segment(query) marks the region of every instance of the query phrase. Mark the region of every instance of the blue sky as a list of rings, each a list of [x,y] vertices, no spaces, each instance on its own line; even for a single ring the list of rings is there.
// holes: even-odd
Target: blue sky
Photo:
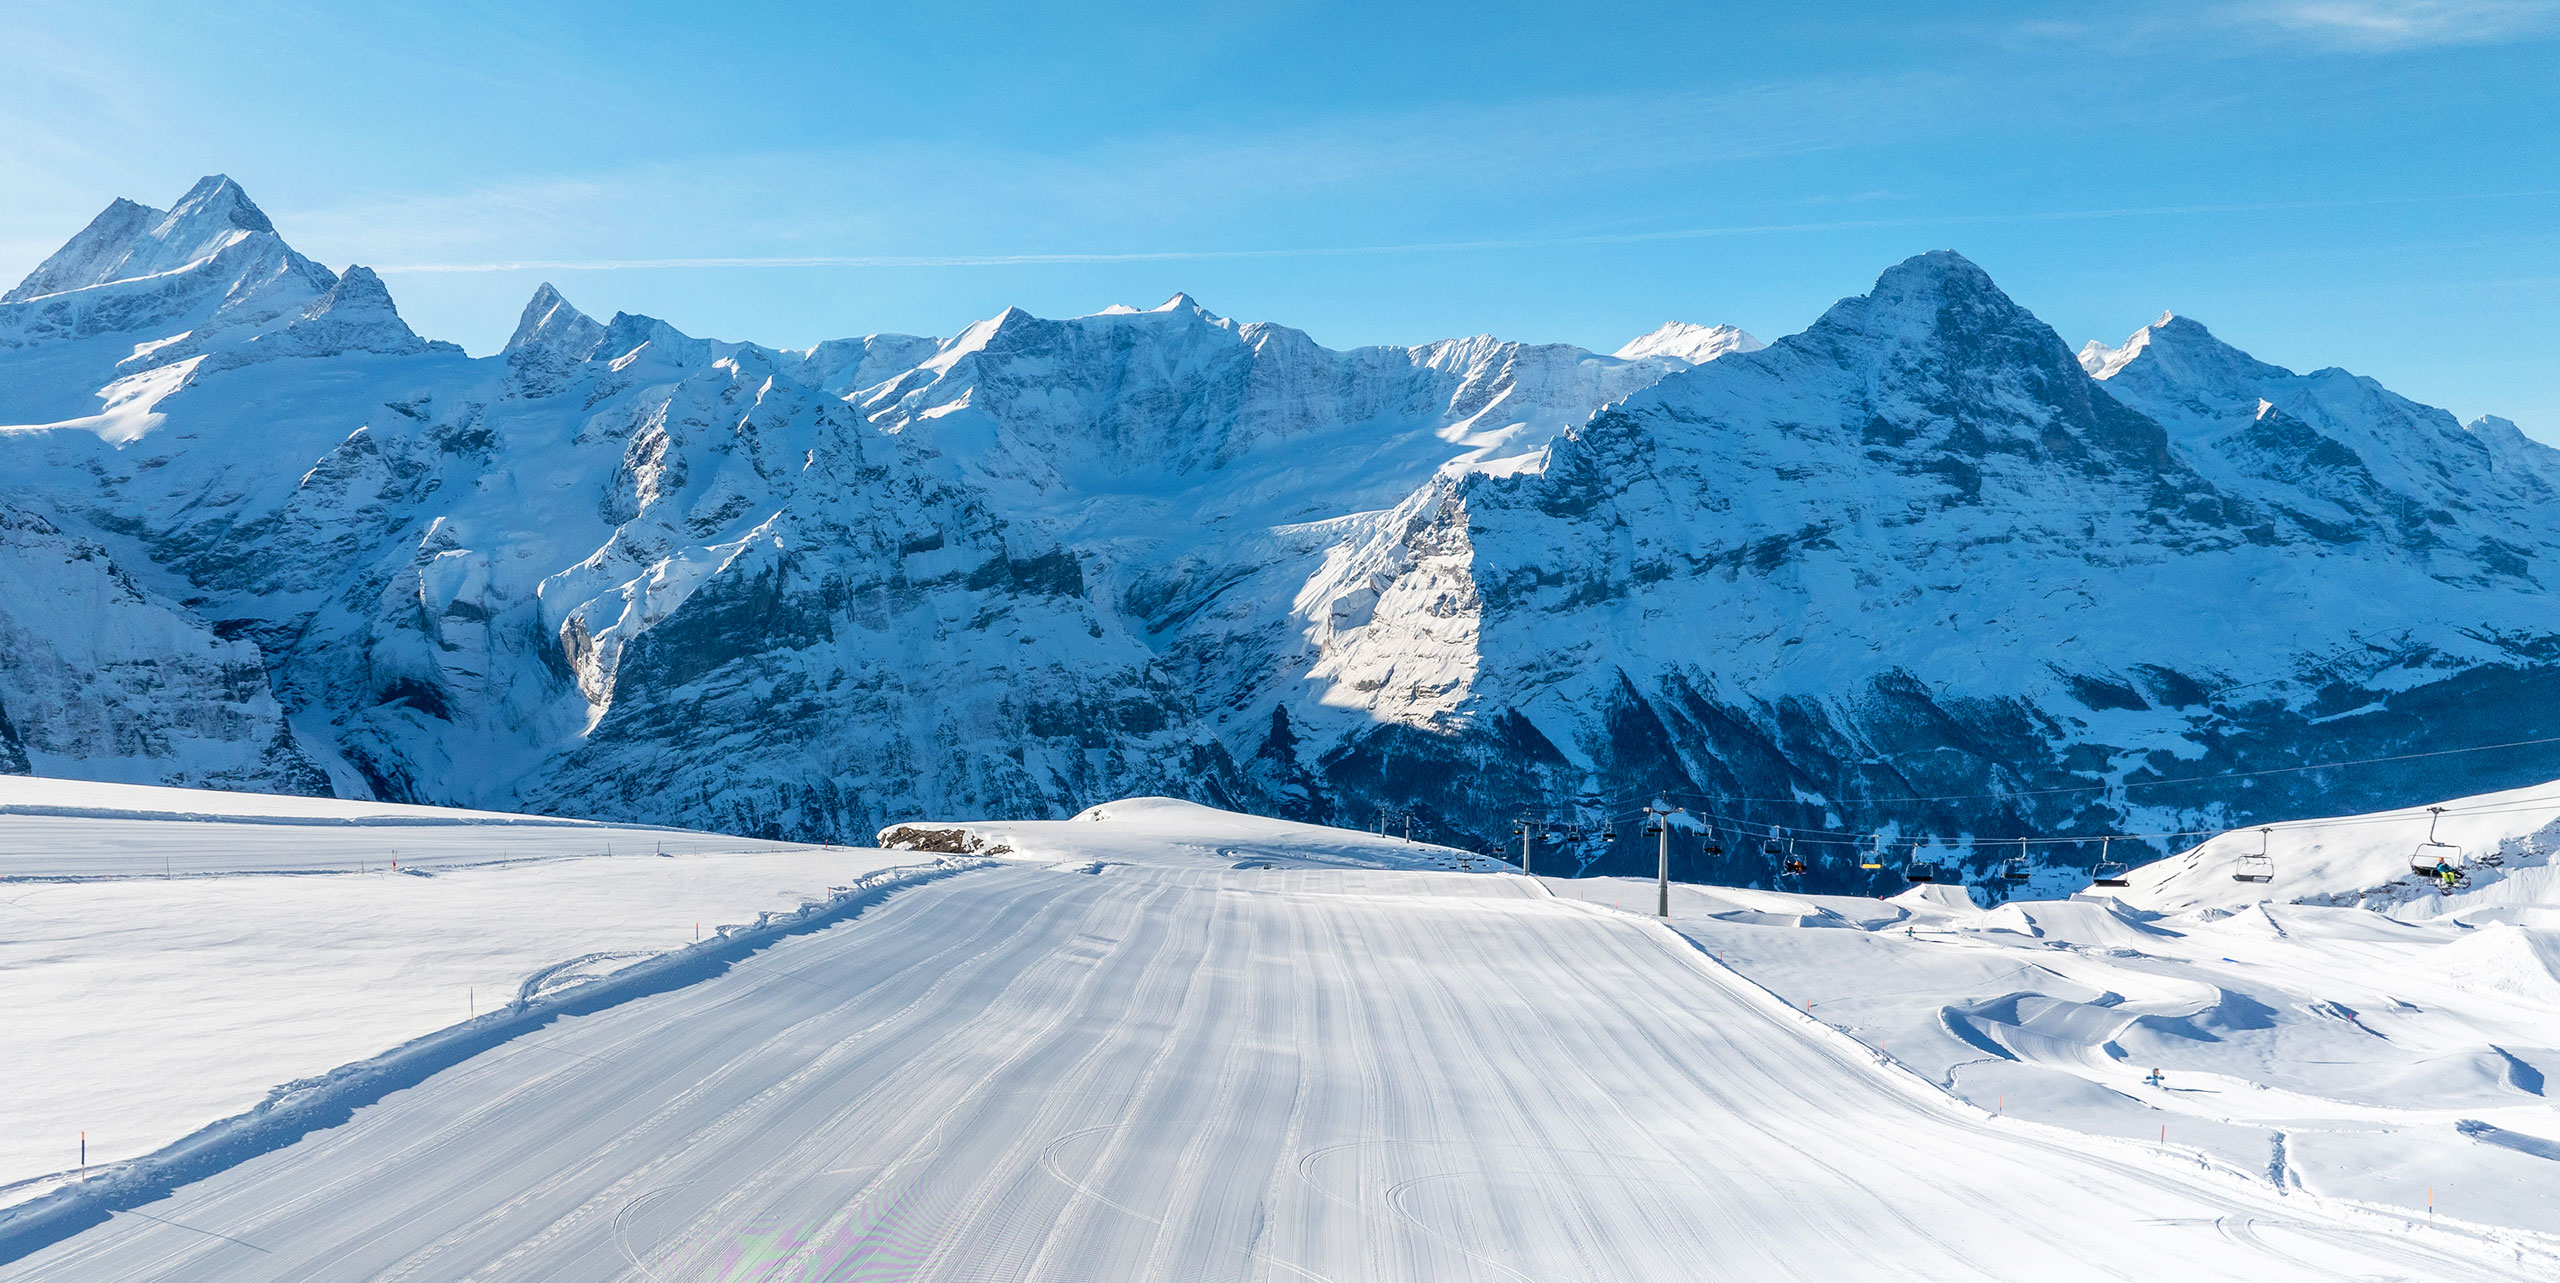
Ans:
[[[298,247],[333,266],[375,265],[420,331],[490,351],[544,278],[589,312],[646,311],[695,333],[786,344],[881,330],[945,334],[1011,304],[1058,316],[1189,292],[1222,314],[1294,324],[1334,347],[1484,332],[1609,349],[1667,319],[1732,322],[1774,339],[1914,251],[1958,248],[2071,340],[2118,339],[2165,308],[2194,316],[2262,358],[2302,369],[2339,364],[2460,414],[2499,413],[2560,442],[2560,0],[2160,0],[2138,5],[1450,5],[932,6],[375,3],[333,15],[268,4],[20,4],[0,24],[0,275],[13,281],[117,194],[164,206],[207,171],[237,177]]]

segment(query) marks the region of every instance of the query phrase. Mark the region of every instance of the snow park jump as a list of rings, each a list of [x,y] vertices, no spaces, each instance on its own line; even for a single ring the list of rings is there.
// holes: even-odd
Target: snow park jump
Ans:
[[[0,1283],[379,1281],[1523,1283],[2560,1280],[2560,328],[2549,173],[2560,172],[2552,0],[2167,3],[2129,15],[1985,7],[1483,6],[677,6],[21,6],[1,17],[0,570]]]

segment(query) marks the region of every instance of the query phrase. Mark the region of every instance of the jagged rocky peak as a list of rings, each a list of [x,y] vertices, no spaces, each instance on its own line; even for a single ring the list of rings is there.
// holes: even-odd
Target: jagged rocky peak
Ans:
[[[218,173],[199,180],[172,209],[162,212],[119,197],[87,227],[0,301],[15,301],[176,270],[213,255],[251,236],[275,234],[273,224],[232,179]]]
[[[1623,346],[1613,354],[1620,359],[1635,360],[1658,356],[1671,357],[1693,364],[1702,364],[1727,354],[1760,350],[1765,344],[1740,328],[1729,325],[1706,325],[1676,321],[1669,322]]]
[[[164,212],[119,196],[81,231],[35,268],[19,285],[0,297],[0,302],[17,302],[109,280],[112,267],[129,251],[134,241],[164,216]]]
[[[274,357],[323,357],[358,352],[394,355],[411,355],[431,351],[460,352],[456,344],[427,341],[416,334],[400,315],[387,288],[373,270],[352,264],[326,291],[310,302],[284,329],[259,335],[235,348],[225,349],[216,360],[217,367],[232,367]]]
[[[1973,402],[1980,411],[2023,399],[2060,409],[2075,419],[2106,416],[2119,407],[2090,405],[2091,398],[2104,399],[2056,332],[2002,291],[1980,267],[1953,251],[1932,251],[1908,259],[1882,272],[1871,292],[1838,301],[1807,329],[1771,345],[1771,360],[1749,363],[1769,378],[1833,380],[1815,370],[1835,370],[1879,395],[1911,400],[1913,413]],[[1720,361],[1665,381],[1664,389],[1685,386],[1736,363]]]
[[[1871,292],[1839,300],[1805,330],[1769,346],[1770,359],[1742,363],[1719,361],[1670,377],[1657,387],[1663,397],[1729,386],[1733,379],[1790,383],[1799,393],[1839,390],[1863,406],[1874,396],[1917,397],[1914,409],[1933,413],[1974,400],[1979,411],[1994,408],[1981,400],[1996,383],[2049,405],[2079,407],[2097,392],[2056,332],[2002,291],[1982,269],[1952,251],[1934,251],[1910,258],[1882,272]]]
[[[502,354],[510,368],[507,386],[510,392],[523,397],[544,397],[561,389],[572,378],[577,367],[595,353],[605,338],[605,328],[573,306],[547,281],[538,287],[526,306]]]
[[[1734,466],[1722,452],[1795,451],[1852,475],[1874,467],[1885,474],[1855,483],[1880,487],[1921,486],[1919,502],[1935,503],[1952,496],[1968,503],[2050,482],[2049,464],[2086,478],[2122,470],[2129,485],[2177,472],[2176,487],[2192,482],[2171,459],[2160,427],[2115,401],[2086,374],[2054,330],[2006,295],[1980,268],[1956,253],[1939,251],[1913,257],[1883,272],[1871,292],[1834,303],[1813,325],[1745,359],[1719,360],[1671,374],[1558,445],[1553,470],[1560,488],[1610,487],[1636,457],[1624,452],[1672,442],[1719,459],[1708,471]],[[1693,431],[1700,422],[1751,428],[1737,437]]]
[[[167,214],[154,233],[154,238],[167,243],[204,245],[193,257],[199,257],[217,247],[212,242],[236,232],[243,234],[275,232],[272,221],[252,202],[244,190],[227,175],[215,174],[200,179]]]
[[[573,351],[582,358],[603,338],[603,327],[572,305],[552,284],[545,282],[538,287],[521,314],[519,323],[503,351],[509,354],[537,348],[552,352]]]
[[[1884,271],[1868,294],[1838,301],[1800,338],[1855,339],[1895,346],[1965,344],[1995,337],[2035,341],[2048,337],[2055,351],[2063,351],[2057,335],[2000,289],[1985,271],[1955,251],[1939,250],[1914,256]]]

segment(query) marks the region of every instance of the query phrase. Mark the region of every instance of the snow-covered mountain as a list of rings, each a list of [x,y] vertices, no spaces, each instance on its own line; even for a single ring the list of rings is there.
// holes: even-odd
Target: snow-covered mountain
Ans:
[[[1924,254],[1772,347],[1728,327],[1669,325],[1611,355],[1485,338],[1335,352],[1290,328],[1220,318],[1188,298],[1054,321],[1011,310],[946,340],[884,334],[791,350],[696,338],[647,316],[593,320],[545,285],[503,352],[478,360],[413,334],[372,272],[333,273],[294,254],[235,184],[209,178],[167,214],[119,201],[0,306],[0,440],[9,503],[52,534],[8,543],[16,575],[61,578],[82,546],[165,618],[171,674],[232,654],[266,678],[224,732],[154,756],[48,749],[38,772],[210,781],[843,839],[915,813],[1064,816],[1099,798],[1157,792],[1319,821],[1406,807],[1435,839],[1499,840],[1512,813],[1661,788],[1750,823],[1985,837],[2286,814],[2326,787],[2377,807],[2450,791],[2431,773],[2272,776],[2253,791],[2141,789],[2140,780],[2534,735],[2560,663],[2545,563],[2560,535],[2560,457],[2497,420],[2465,426],[2336,370],[2301,377],[2252,361],[2178,319],[2081,358],[1961,257]],[[0,705],[27,746],[30,720],[94,721],[109,697],[44,689],[0,657]],[[33,636],[94,635],[11,595],[0,625]],[[2469,761],[2499,783],[2560,775],[2560,754]],[[1745,879],[1765,871],[1731,857],[1684,871]]]

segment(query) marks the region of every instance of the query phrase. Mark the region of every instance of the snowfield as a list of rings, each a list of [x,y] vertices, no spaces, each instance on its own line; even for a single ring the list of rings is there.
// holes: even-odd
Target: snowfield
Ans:
[[[326,1072],[537,992],[554,992],[768,912],[787,912],[906,856],[433,808],[11,777],[0,779],[0,1013],[9,1046],[0,1067],[0,1203],[17,1202],[56,1186],[77,1164],[84,1130],[92,1166],[138,1157],[260,1102],[276,1085]]]
[[[2526,1038],[2560,1026],[2536,998],[2453,976],[2402,989],[2417,1011],[2300,1012],[2493,932],[2324,905],[2171,915],[2095,900],[1977,909],[1954,887],[1884,901],[1683,887],[1670,926],[1607,903],[1648,904],[1650,886],[1446,871],[1460,852],[1140,798],[1052,822],[933,824],[1004,858],[926,879],[812,929],[777,934],[693,980],[560,1009],[278,1144],[251,1147],[158,1190],[116,1195],[113,1173],[0,1219],[0,1278],[1049,1279],[2550,1278],[2560,1263],[2547,1212],[2560,1188],[2539,1082],[2489,1082],[2451,1043],[2512,1038],[2515,1063],[2554,1062]],[[686,866],[684,859],[614,857],[391,876],[180,878],[156,886],[238,898],[333,882],[357,889]],[[564,928],[574,915],[548,881],[512,898]],[[103,931],[73,944],[102,963],[123,946]],[[2177,1044],[2161,1089],[2131,1080]],[[10,888],[143,891],[148,880]],[[152,1020],[183,1027],[196,1017],[154,996]],[[44,1070],[64,1078],[89,1060],[65,1049]],[[2420,1180],[2446,1196],[2430,1219]]]

